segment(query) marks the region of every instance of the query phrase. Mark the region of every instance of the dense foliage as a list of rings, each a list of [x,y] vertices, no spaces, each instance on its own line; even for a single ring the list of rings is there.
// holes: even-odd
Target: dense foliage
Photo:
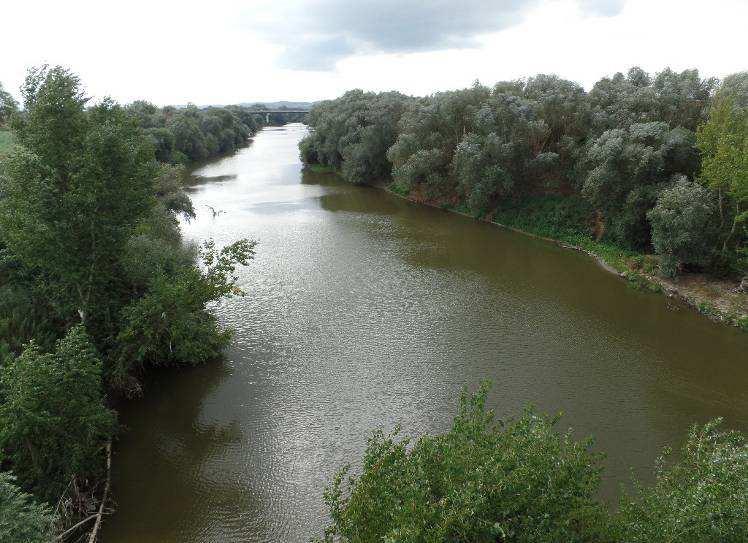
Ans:
[[[716,206],[707,188],[683,178],[672,185],[662,190],[659,195],[655,207],[648,212],[647,217],[652,226],[652,240],[654,248],[661,256],[661,266],[666,275],[674,276],[679,264],[695,265],[703,267],[709,264],[713,256],[718,234]]]
[[[0,127],[2,127],[8,123],[13,113],[17,112],[17,102],[9,92],[4,89],[2,83],[0,83]]]
[[[357,90],[349,92],[334,102],[323,102],[313,109],[309,120],[310,126],[320,127],[301,143],[301,152],[306,163],[317,162],[342,169],[343,176],[352,183],[368,183],[389,177],[390,166],[386,158],[387,149],[394,143],[397,132],[397,124],[405,106],[406,97],[398,93],[366,93]]]
[[[560,206],[566,197],[589,202],[589,212],[572,228],[590,240],[600,240],[630,251],[655,251],[662,255],[663,271],[671,275],[684,268],[731,274],[744,273],[747,231],[747,176],[748,73],[729,75],[721,85],[715,78],[702,79],[695,69],[678,73],[667,68],[653,77],[637,67],[601,80],[588,93],[577,84],[552,75],[540,75],[524,80],[497,83],[492,89],[477,83],[467,89],[414,98],[392,93],[377,94],[350,91],[340,98],[315,105],[309,117],[311,133],[300,145],[303,162],[340,169],[344,179],[357,183],[388,181],[395,192],[488,218],[533,205],[529,202],[553,196]],[[707,213],[715,204],[718,214]]]
[[[347,469],[340,471],[325,495],[333,523],[326,531],[325,540],[356,542],[383,541],[415,542],[460,541],[572,542],[595,541],[603,512],[593,499],[599,482],[599,457],[589,451],[589,443],[577,443],[567,434],[559,434],[554,429],[555,421],[527,410],[520,419],[505,423],[494,420],[493,413],[485,409],[486,389],[473,396],[463,395],[452,429],[444,435],[423,437],[414,443],[377,432],[369,440],[360,477],[347,477]]]
[[[79,487],[87,479],[93,479],[100,475],[103,467],[103,446],[113,433],[115,416],[104,404],[102,381],[102,361],[86,334],[82,325],[76,325],[59,341],[54,352],[43,353],[33,341],[28,344],[20,356],[9,361],[1,370],[0,379],[4,397],[0,409],[0,449],[25,487],[33,489],[36,495],[52,503],[61,495],[71,480],[77,479]]]
[[[600,456],[592,452],[590,440],[578,441],[554,428],[559,419],[550,419],[527,409],[519,419],[499,422],[485,407],[486,388],[471,396],[464,392],[451,429],[443,435],[426,435],[414,442],[377,431],[369,440],[359,475],[350,476],[348,466],[340,471],[324,494],[331,520],[323,540],[355,543],[372,541],[425,542],[618,542],[623,543],[656,542],[740,542],[748,540],[748,446],[739,432],[718,432],[718,420],[691,430],[679,460],[669,463],[662,457],[656,466],[656,480],[652,488],[636,484],[636,495],[624,495],[619,511],[612,512],[596,500],[600,476]]]
[[[264,118],[249,108],[238,106],[198,108],[192,105],[182,108],[172,107],[158,108],[152,104],[144,101],[136,101],[126,107],[128,113],[136,119],[138,126],[144,130],[154,146],[157,159],[165,163],[180,164],[203,160],[234,151],[241,146],[262,126]]]
[[[0,472],[0,541],[11,543],[49,543],[53,536],[53,529],[56,518],[48,507],[39,503],[29,494],[22,491],[17,485],[14,477],[9,473]]]
[[[642,543],[656,541],[668,541],[688,543],[716,542],[723,543],[735,543],[748,541],[748,444],[741,433],[719,431],[719,421],[713,421],[702,427],[694,426],[680,452],[680,460],[668,464],[666,456],[657,460],[655,485],[648,487],[638,484],[634,496],[625,496],[622,501],[616,524],[619,540],[631,543]]]
[[[207,306],[239,292],[235,267],[247,264],[254,254],[254,243],[243,239],[220,249],[209,242],[201,249],[183,244],[177,217],[194,217],[194,208],[183,188],[184,168],[167,163],[195,160],[236,149],[257,129],[256,116],[240,108],[158,109],[140,102],[124,108],[108,99],[91,105],[76,75],[61,67],[31,69],[22,88],[23,109],[11,116],[14,144],[0,162],[0,467],[7,473],[0,481],[0,533],[13,541],[47,541],[52,517],[43,502],[63,507],[61,526],[89,510],[105,465],[105,449],[116,432],[116,416],[107,404],[107,393],[139,393],[139,377],[145,368],[160,365],[194,365],[219,357],[229,337]],[[163,129],[170,146],[162,146],[154,131]],[[10,518],[29,518],[25,529]]]

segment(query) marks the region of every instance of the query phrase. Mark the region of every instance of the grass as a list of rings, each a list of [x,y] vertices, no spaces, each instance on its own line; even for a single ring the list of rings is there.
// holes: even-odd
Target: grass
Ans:
[[[594,214],[589,202],[578,196],[549,196],[531,198],[519,203],[500,205],[492,215],[492,222],[520,230],[535,235],[556,240],[568,245],[578,247],[597,256],[619,273],[628,274],[631,269],[643,269],[646,256],[623,248],[609,242],[595,240],[592,236],[590,218]],[[646,268],[651,268],[651,263],[647,260]],[[633,283],[639,284],[640,280]]]

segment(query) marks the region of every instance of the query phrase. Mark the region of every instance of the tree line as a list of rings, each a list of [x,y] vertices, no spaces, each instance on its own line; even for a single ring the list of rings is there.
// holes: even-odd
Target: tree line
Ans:
[[[562,232],[592,238],[632,251],[658,253],[661,271],[671,277],[683,270],[704,271],[723,276],[745,273],[748,254],[748,71],[735,74],[724,79],[702,78],[697,70],[678,72],[667,69],[653,76],[637,67],[599,80],[588,93],[580,85],[553,75],[539,75],[524,80],[501,82],[489,88],[476,82],[471,88],[417,98],[391,92],[377,94],[356,90],[314,106],[309,116],[310,133],[299,145],[304,163],[334,168],[350,183],[388,183],[393,191],[490,220],[541,210],[546,233]]]
[[[100,492],[107,446],[118,433],[117,416],[110,403],[112,396],[141,394],[141,376],[155,366],[190,366],[219,358],[230,337],[207,306],[238,294],[236,269],[253,258],[254,242],[243,239],[220,249],[210,241],[195,247],[182,241],[178,220],[196,215],[184,187],[183,164],[237,149],[261,126],[262,119],[243,108],[158,108],[141,101],[124,107],[108,98],[92,104],[77,75],[62,67],[31,68],[22,86],[23,107],[20,111],[10,96],[0,92],[2,123],[12,129],[14,143],[0,163],[0,541],[19,542],[51,542],[53,535],[87,517]]]
[[[155,149],[156,158],[161,162],[173,164],[187,164],[191,162],[201,161],[232,152],[246,143],[247,139],[263,126],[265,119],[263,115],[253,112],[253,108],[237,106],[199,108],[193,105],[179,108],[172,106],[160,108],[146,101],[137,101],[126,106],[127,112],[132,115],[151,140]]]
[[[552,75],[546,75],[418,97],[356,90],[314,106],[308,118],[311,133],[299,143],[301,159],[308,167],[334,170],[352,184],[381,184],[409,198],[567,240],[593,240],[628,252],[655,252],[663,275],[673,276],[682,271],[702,271],[721,276],[746,274],[748,251],[748,71],[724,79],[702,78],[696,70],[677,72],[667,69],[653,76],[635,68],[598,81],[588,93],[579,85]],[[748,445],[740,432],[722,430],[718,420],[691,429],[678,455],[668,451],[656,461],[653,484],[634,483],[614,509],[598,501],[602,459],[590,442],[556,430],[557,420],[529,409],[516,419],[498,420],[485,407],[486,387],[473,394],[464,393],[450,431],[414,439],[376,431],[370,438],[359,469],[352,475],[348,466],[339,471],[323,495],[331,517],[322,539],[326,542],[435,541],[551,543],[740,542],[748,541]]]

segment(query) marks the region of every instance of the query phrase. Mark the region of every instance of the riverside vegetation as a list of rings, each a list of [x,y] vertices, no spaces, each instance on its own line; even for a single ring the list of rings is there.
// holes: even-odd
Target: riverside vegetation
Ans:
[[[591,450],[592,440],[575,441],[569,432],[556,431],[558,417],[545,417],[528,408],[518,419],[501,421],[485,408],[487,385],[474,394],[463,393],[452,428],[444,434],[412,440],[376,431],[368,441],[360,475],[348,476],[348,468],[341,469],[324,495],[332,519],[324,535],[324,542],[496,542],[553,543],[561,542],[628,543],[674,542],[683,543],[739,543],[748,539],[748,444],[741,433],[720,431],[718,420],[692,428],[680,452],[679,459],[674,461],[669,450],[656,462],[655,481],[651,487],[635,484],[632,492],[624,492],[617,511],[610,511],[596,499],[601,473],[601,456]]]
[[[310,133],[300,144],[301,159],[310,170],[338,172],[347,181],[358,184],[386,184],[391,191],[413,200],[453,210],[584,248],[628,275],[632,283],[649,287],[651,280],[665,282],[687,272],[701,272],[711,278],[740,278],[746,273],[748,228],[748,73],[735,74],[722,81],[701,78],[695,69],[678,73],[668,69],[653,77],[638,68],[599,81],[589,93],[574,83],[549,74],[514,81],[415,98],[392,92],[376,94],[357,90],[316,105],[309,116]],[[634,482],[633,491],[624,491],[616,511],[596,501],[602,467],[590,440],[580,441],[555,429],[558,419],[542,416],[530,409],[514,420],[500,421],[485,409],[487,387],[472,395],[464,393],[451,430],[444,434],[411,440],[375,432],[368,443],[359,475],[349,476],[347,467],[339,472],[324,495],[332,518],[322,540],[329,542],[409,541],[616,542],[748,542],[748,445],[740,432],[720,432],[718,420],[692,428],[678,456],[667,450],[655,465],[655,482],[649,487]],[[725,318],[748,329],[745,293],[735,292],[737,303]],[[666,280],[654,278],[655,266]]]
[[[748,229],[748,71],[732,75],[721,82],[713,78],[703,79],[695,69],[678,73],[669,69],[652,76],[637,68],[598,81],[589,93],[576,83],[551,75],[539,75],[526,80],[503,82],[489,88],[476,83],[472,88],[415,98],[392,92],[376,94],[353,90],[337,99],[316,104],[309,117],[310,134],[300,145],[301,158],[309,167],[335,169],[349,182],[361,184],[386,183],[391,191],[417,201],[461,212],[578,247],[599,256],[637,285],[680,290],[704,311],[748,329],[748,301],[737,285],[746,273]],[[705,278],[701,292],[687,287],[697,278]]]
[[[210,241],[197,248],[182,242],[177,217],[194,217],[191,201],[182,188],[182,164],[236,150],[262,125],[262,118],[245,108],[157,108],[142,101],[123,107],[108,99],[92,105],[77,76],[62,67],[31,69],[22,87],[23,107],[20,111],[10,94],[0,89],[0,542],[34,543],[75,536],[94,525],[105,480],[105,455],[119,428],[109,398],[140,394],[140,377],[152,366],[190,366],[219,358],[230,337],[207,306],[238,293],[234,271],[253,257],[255,243],[245,239],[220,249]]]
[[[156,366],[184,366],[217,359],[229,338],[207,306],[239,292],[234,271],[253,257],[254,243],[245,239],[220,250],[212,243],[193,248],[182,242],[177,219],[195,214],[182,186],[181,164],[232,150],[261,126],[262,119],[239,108],[157,108],[142,102],[123,107],[109,100],[90,105],[76,76],[63,68],[32,69],[22,89],[24,104],[21,112],[7,95],[0,104],[7,112],[0,129],[10,125],[13,134],[0,151],[0,468],[0,542],[46,542],[79,534],[95,516],[105,476],[105,452],[118,431],[112,396],[140,394],[143,373]],[[619,512],[611,513],[595,498],[601,467],[589,441],[578,441],[554,428],[557,421],[528,410],[516,420],[500,422],[485,410],[486,387],[474,395],[464,394],[451,431],[412,442],[375,432],[367,449],[361,474],[351,478],[343,470],[325,494],[332,518],[324,538],[329,541],[691,541],[739,542],[748,540],[748,448],[740,433],[720,431],[717,421],[692,430],[677,461],[658,460],[656,482],[624,496]],[[392,93],[371,98],[377,107],[343,115],[330,125],[344,138],[348,126],[360,141],[348,138],[334,166],[352,180],[389,172],[388,151],[401,130],[400,123],[417,101]],[[730,269],[745,235],[729,210],[735,195],[723,190],[726,230],[731,219],[735,232],[721,240]],[[558,208],[564,192],[536,199],[539,216]],[[303,144],[308,161],[320,160],[319,139]],[[587,216],[581,206],[570,206],[563,216]],[[458,139],[468,132],[462,128],[448,137]],[[321,138],[320,124],[311,138]]]

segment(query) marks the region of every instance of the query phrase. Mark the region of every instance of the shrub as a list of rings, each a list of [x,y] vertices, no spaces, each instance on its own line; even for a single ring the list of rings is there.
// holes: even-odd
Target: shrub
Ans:
[[[493,413],[485,409],[487,388],[483,386],[475,396],[464,393],[451,430],[443,435],[425,436],[413,444],[408,439],[398,440],[397,432],[389,436],[376,431],[369,441],[363,460],[361,476],[347,478],[347,468],[339,472],[325,494],[332,521],[325,533],[325,541],[361,542],[380,541],[394,542],[459,541],[574,542],[595,541],[605,527],[604,517],[594,498],[599,484],[599,456],[590,452],[590,441],[575,442],[568,433],[560,434],[554,428],[555,421],[527,409],[519,419],[505,423],[494,420]]]
[[[740,432],[718,432],[720,421],[716,420],[701,427],[693,426],[681,452],[681,460],[668,466],[666,462],[669,450],[658,461],[656,467],[656,482],[650,489],[637,485],[635,496],[624,496],[618,516],[618,539],[627,543],[673,542],[684,543],[735,543],[748,541],[748,445]]]
[[[682,177],[671,187],[662,191],[655,206],[647,215],[652,227],[652,241],[657,253],[663,256],[661,271],[668,276],[674,276],[681,265],[707,266],[712,260],[718,236],[716,210],[711,193],[705,188]]]
[[[1,472],[0,477],[0,540],[4,543],[48,543],[52,541],[52,533],[55,517],[46,505],[37,503],[32,496],[23,492],[16,484],[15,476],[7,472]]]
[[[80,481],[100,475],[103,467],[103,447],[113,434],[115,423],[115,414],[105,407],[102,386],[102,363],[83,327],[79,325],[71,329],[64,338],[58,341],[54,352],[43,354],[32,341],[19,357],[10,361],[0,372],[0,383],[5,401],[0,405],[0,448],[11,462],[20,481],[39,496],[50,501],[56,500],[74,476]]]

